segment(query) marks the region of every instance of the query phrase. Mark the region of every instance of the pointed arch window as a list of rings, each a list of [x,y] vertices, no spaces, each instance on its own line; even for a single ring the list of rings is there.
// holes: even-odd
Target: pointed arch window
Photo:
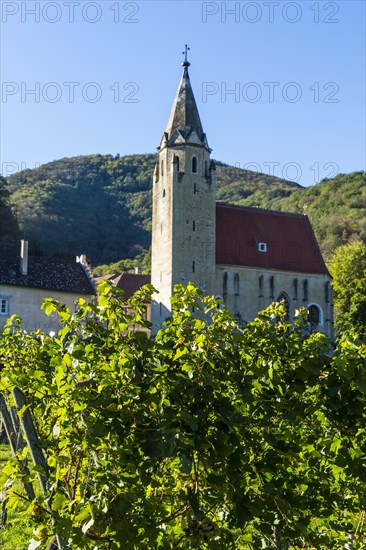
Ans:
[[[312,304],[308,306],[308,320],[311,324],[312,327],[315,328],[320,324],[321,324],[322,319],[321,312],[320,308],[316,305]]]
[[[286,293],[282,291],[278,298],[278,302],[282,302],[284,304],[286,312],[285,316],[285,320],[288,321],[289,320],[290,312],[290,302],[288,297]]]
[[[197,173],[197,158],[198,157],[194,156],[192,158],[192,173]]]

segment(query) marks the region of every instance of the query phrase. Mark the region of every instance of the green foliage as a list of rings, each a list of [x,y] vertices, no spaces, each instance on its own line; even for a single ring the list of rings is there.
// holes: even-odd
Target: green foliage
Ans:
[[[138,255],[132,259],[124,259],[114,263],[107,265],[101,265],[93,268],[93,276],[98,277],[105,275],[133,271],[135,267],[141,268],[142,273],[151,273],[151,246],[147,253]]]
[[[27,541],[32,537],[32,522],[26,513],[27,505],[24,503],[20,503],[18,511],[8,507],[6,525],[0,529],[0,548],[3,550],[25,550],[27,547]],[[6,444],[0,444],[0,472],[5,467],[11,456],[10,447]],[[5,497],[5,491],[3,486],[0,482],[0,489],[1,501]],[[15,490],[21,494],[25,494],[20,483],[16,486]]]
[[[19,220],[22,227],[26,227],[32,249],[60,256],[73,257],[77,254],[85,253],[91,258],[94,265],[112,262],[124,257],[132,258],[148,249],[150,245],[151,211],[150,199],[151,176],[155,159],[155,155],[137,155],[120,158],[109,155],[90,155],[63,159],[41,166],[33,170],[26,170],[10,176],[8,180],[12,203],[16,206]]]
[[[357,238],[366,243],[365,172],[354,172],[349,174],[339,174],[335,178],[322,180],[319,184],[294,192],[286,199],[275,200],[272,204],[273,208],[307,214],[312,224],[323,254],[326,258],[330,258],[336,247],[351,242]]]
[[[338,331],[344,335],[355,334],[362,338],[366,338],[366,245],[360,241],[356,241],[347,245],[343,245],[336,249],[335,253],[329,265],[330,271],[333,278],[333,285],[335,296],[334,302],[335,310],[335,325]]]
[[[7,186],[5,178],[0,175],[0,241],[7,242],[13,241],[13,240],[18,238],[19,234],[19,230],[17,222],[15,217],[11,209],[9,199],[10,195]]]
[[[24,334],[17,319],[5,329],[0,347],[1,391],[9,393],[15,385],[25,391],[50,469],[47,498],[55,512],[53,525],[43,496],[29,508],[38,511],[34,540],[46,542],[57,530],[75,548],[170,549],[174,548],[229,549],[290,548],[342,549],[352,536],[354,549],[362,549],[366,543],[362,527],[366,502],[364,459],[366,450],[365,411],[366,348],[359,341],[343,342],[332,358],[326,336],[305,331],[307,311],[300,311],[292,328],[285,320],[284,305],[273,305],[243,330],[213,298],[204,298],[193,285],[177,286],[172,301],[172,316],[153,341],[145,334],[150,325],[144,318],[145,308],[153,290],[149,284],[125,303],[118,288],[102,283],[97,306],[80,300],[76,313],[49,299],[44,304],[45,313],[58,312],[63,327],[56,338],[40,333]],[[10,481],[20,477],[14,460],[5,473]],[[10,503],[17,504],[17,498],[9,488]]]
[[[16,209],[21,228],[26,227],[32,246],[50,253],[66,256],[85,253],[90,257],[94,266],[115,262],[121,258],[132,259],[146,252],[150,246],[151,218],[151,188],[153,171],[156,155],[132,155],[123,157],[107,155],[91,155],[61,159],[44,165],[34,170],[26,170],[10,176],[8,182],[12,204]],[[341,175],[311,187],[305,188],[283,179],[230,166],[217,162],[217,200],[241,205],[306,213],[310,218],[324,255],[329,258],[336,247],[358,237],[366,241],[365,213],[363,208],[364,172]]]

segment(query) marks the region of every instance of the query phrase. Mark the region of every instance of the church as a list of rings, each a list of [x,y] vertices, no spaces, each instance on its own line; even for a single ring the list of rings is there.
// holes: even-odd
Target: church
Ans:
[[[151,283],[157,289],[152,306],[152,335],[156,333],[170,314],[170,300],[175,284],[192,282],[206,294],[221,298],[229,310],[242,326],[254,319],[258,312],[274,301],[284,301],[290,322],[299,306],[306,306],[309,311],[309,322],[313,328],[333,337],[333,312],[331,280],[310,223],[306,215],[238,206],[216,202],[216,173],[214,161],[210,158],[211,152],[201,121],[190,80],[186,48],[183,71],[166,129],[158,149],[158,161],[155,167],[153,182],[152,263]]]

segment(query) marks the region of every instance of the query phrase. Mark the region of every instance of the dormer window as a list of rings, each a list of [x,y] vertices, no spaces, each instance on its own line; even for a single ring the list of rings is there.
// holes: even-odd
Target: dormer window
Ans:
[[[267,250],[267,243],[263,242],[258,242],[258,251],[261,252],[267,252],[268,248]]]
[[[197,173],[197,158],[198,157],[194,156],[192,158],[192,173]]]

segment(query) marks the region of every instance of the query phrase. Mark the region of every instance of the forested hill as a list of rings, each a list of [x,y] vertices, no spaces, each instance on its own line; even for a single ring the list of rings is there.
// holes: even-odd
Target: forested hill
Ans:
[[[14,241],[19,238],[19,230],[17,222],[14,214],[10,206],[9,197],[9,193],[6,184],[6,180],[0,175],[0,243],[8,243]]]
[[[85,251],[91,258],[94,265],[113,262],[122,258],[133,257],[148,249],[151,241],[151,188],[153,168],[156,160],[156,155],[147,154],[121,157],[108,155],[93,155],[62,159],[43,165],[36,169],[23,171],[9,177],[7,182],[12,204],[16,211],[21,229],[25,231],[32,246],[51,254],[74,255]],[[217,162],[218,186],[216,199],[237,204],[307,213],[311,220],[323,251],[329,256],[337,245],[347,242],[355,236],[366,238],[363,191],[364,185],[364,173],[358,172],[323,181],[311,188],[304,188],[295,183],[267,175],[228,166]]]

